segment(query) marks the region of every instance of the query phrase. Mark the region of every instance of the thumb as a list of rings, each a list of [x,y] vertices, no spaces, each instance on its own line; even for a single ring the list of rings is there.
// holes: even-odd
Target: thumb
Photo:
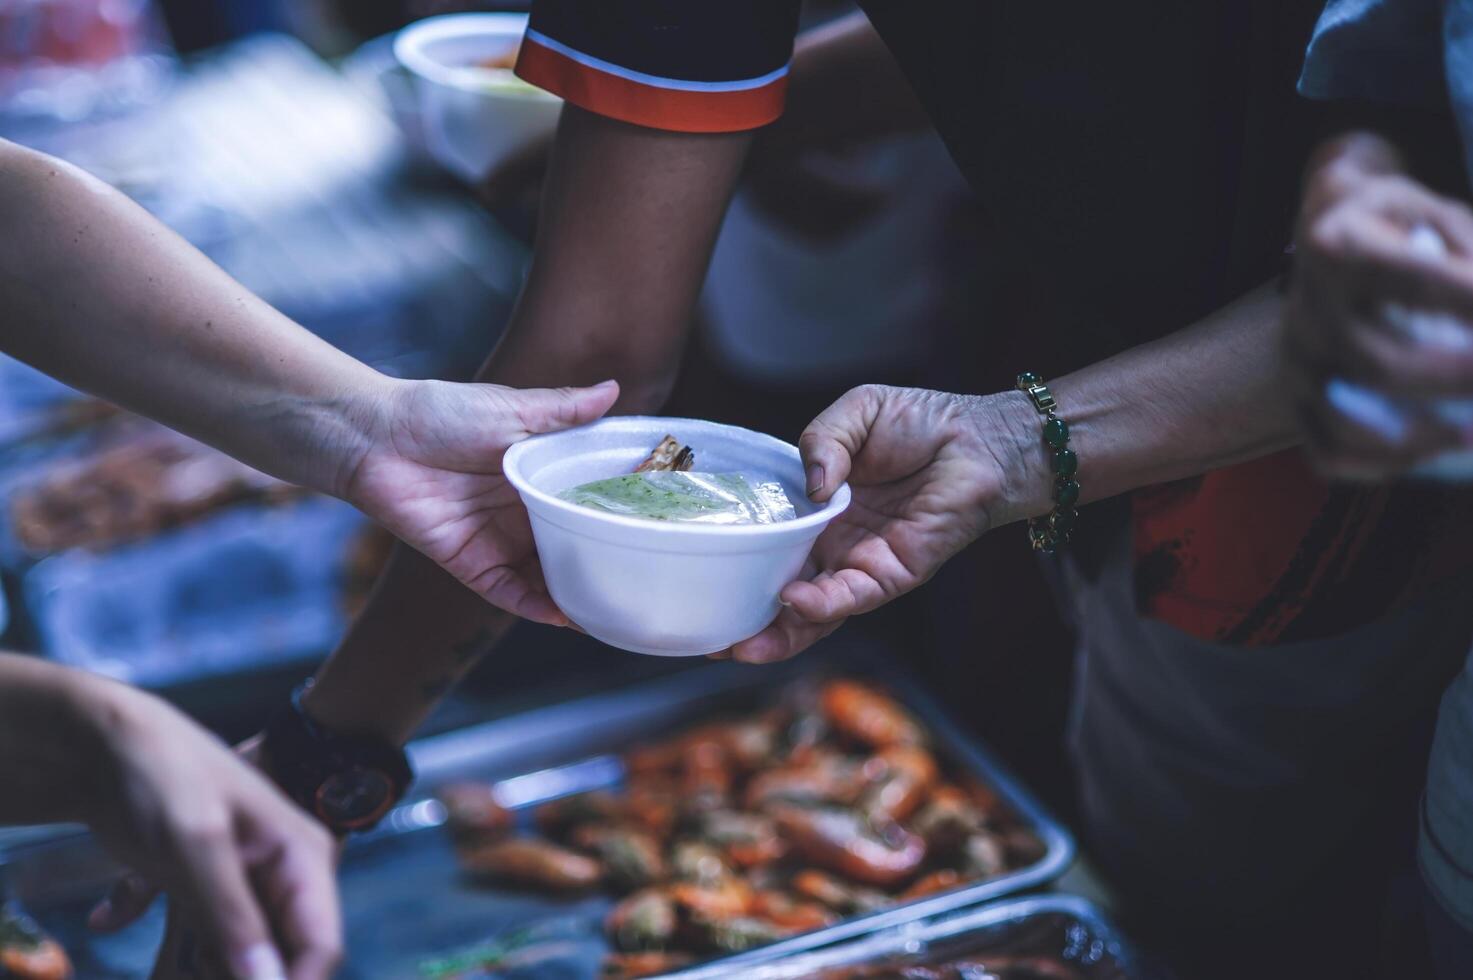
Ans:
[[[234,980],[286,980],[286,966],[272,940],[270,928],[248,880],[241,856],[231,836],[199,835],[184,840],[180,847],[179,890],[173,897],[186,903],[187,914],[196,919],[208,935],[211,946],[228,965]]]
[[[852,457],[863,447],[878,411],[878,389],[874,386],[863,386],[849,391],[812,421],[800,437],[799,444],[805,471],[808,496],[818,502],[825,502],[848,477],[852,466]]]
[[[613,406],[619,395],[619,387],[616,381],[610,380],[588,388],[567,387],[551,389],[527,389],[509,392],[523,426],[529,434],[545,433],[588,423],[600,418]]]

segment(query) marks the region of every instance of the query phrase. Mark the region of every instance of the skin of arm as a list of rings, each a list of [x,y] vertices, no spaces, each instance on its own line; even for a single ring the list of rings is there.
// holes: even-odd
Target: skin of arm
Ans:
[[[1296,445],[1300,440],[1280,371],[1279,346],[1283,303],[1274,284],[1265,284],[1189,327],[1066,376],[1051,385],[1070,425],[1071,441],[1089,475],[1081,483],[1085,502],[1239,463]],[[1014,447],[1022,482],[1011,489],[1000,516],[1006,523],[1049,511],[1051,475],[1036,427],[1042,424],[1029,402],[1022,444]],[[1027,397],[1014,391],[1001,396],[1015,403]]]
[[[390,380],[310,334],[241,287],[205,257],[103,182],[61,161],[0,140],[0,225],[15,230],[0,237],[0,322],[4,322],[6,352],[62,380],[201,439],[254,466],[295,483],[331,491],[344,487],[352,448],[359,444],[364,402],[382,396]]]
[[[768,630],[734,648],[734,657],[756,663],[789,658],[831,631],[848,616],[871,610],[925,583],[944,562],[990,529],[1051,512],[1054,475],[1041,436],[1042,422],[1027,396],[1017,391],[971,396],[866,385],[845,395],[810,425],[801,439],[811,496],[824,501],[847,478],[855,503],[826,529],[815,547],[810,578],[787,585],[781,596],[788,607]],[[1186,329],[1049,382],[1078,456],[1082,501],[1095,500],[1237,463],[1295,445],[1299,438],[1278,358],[1282,301],[1273,285],[1264,285]]]
[[[0,348],[56,377],[188,433],[275,476],[344,498],[451,572],[487,601],[543,622],[567,622],[544,592],[525,511],[499,470],[505,448],[527,435],[591,421],[608,409],[618,394],[615,386],[545,391],[392,379],[344,354],[270,308],[121,194],[61,161],[0,140]]]

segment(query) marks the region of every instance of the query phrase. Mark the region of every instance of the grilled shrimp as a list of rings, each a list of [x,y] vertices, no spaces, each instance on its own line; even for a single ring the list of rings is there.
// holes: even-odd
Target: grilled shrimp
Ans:
[[[851,739],[877,749],[895,745],[918,745],[924,742],[921,728],[896,700],[860,682],[849,679],[834,679],[825,684],[819,696],[824,715],[837,731]]]
[[[933,756],[927,750],[911,745],[895,745],[883,749],[866,764],[866,769],[875,768],[880,773],[864,794],[859,804],[860,810],[874,822],[902,821],[910,817],[924,801],[939,775],[939,769]]]
[[[926,858],[925,840],[895,823],[875,829],[856,811],[841,808],[784,806],[774,812],[779,828],[799,856],[817,866],[862,883],[885,888],[895,887],[914,876]]]
[[[599,861],[546,842],[528,838],[514,838],[470,848],[462,852],[464,867],[473,874],[500,881],[563,892],[583,891],[598,885],[604,879],[604,867]]]
[[[882,892],[846,883],[826,872],[815,869],[805,869],[794,876],[791,883],[793,890],[803,896],[819,902],[843,914],[863,914],[889,904],[891,899]]]

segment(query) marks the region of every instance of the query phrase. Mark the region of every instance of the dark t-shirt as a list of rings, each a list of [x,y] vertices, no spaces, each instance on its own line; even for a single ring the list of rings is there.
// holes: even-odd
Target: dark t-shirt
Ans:
[[[1055,376],[1182,328],[1282,272],[1303,162],[1322,125],[1294,89],[1307,41],[1322,4],[1316,0],[1217,0],[1056,5],[999,0],[868,0],[864,5],[992,219],[998,236],[996,278],[1029,298],[1025,314],[997,327],[1037,332],[1052,355],[1029,368]],[[1329,489],[1294,452],[1131,494],[1138,602],[1142,611],[1205,639],[1253,645],[1327,636],[1375,619],[1473,558],[1473,515],[1457,496],[1429,488]],[[518,71],[523,77],[593,111],[642,125],[685,131],[727,131],[761,126],[780,114],[798,4],[787,0],[689,3],[682,0],[537,0]]]

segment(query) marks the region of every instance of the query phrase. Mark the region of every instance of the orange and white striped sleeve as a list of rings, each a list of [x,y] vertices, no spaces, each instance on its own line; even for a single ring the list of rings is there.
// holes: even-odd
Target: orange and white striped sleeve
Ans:
[[[782,115],[800,3],[796,0],[536,0],[515,70],[519,77],[589,111],[637,125],[678,132],[731,132],[755,129]]]

